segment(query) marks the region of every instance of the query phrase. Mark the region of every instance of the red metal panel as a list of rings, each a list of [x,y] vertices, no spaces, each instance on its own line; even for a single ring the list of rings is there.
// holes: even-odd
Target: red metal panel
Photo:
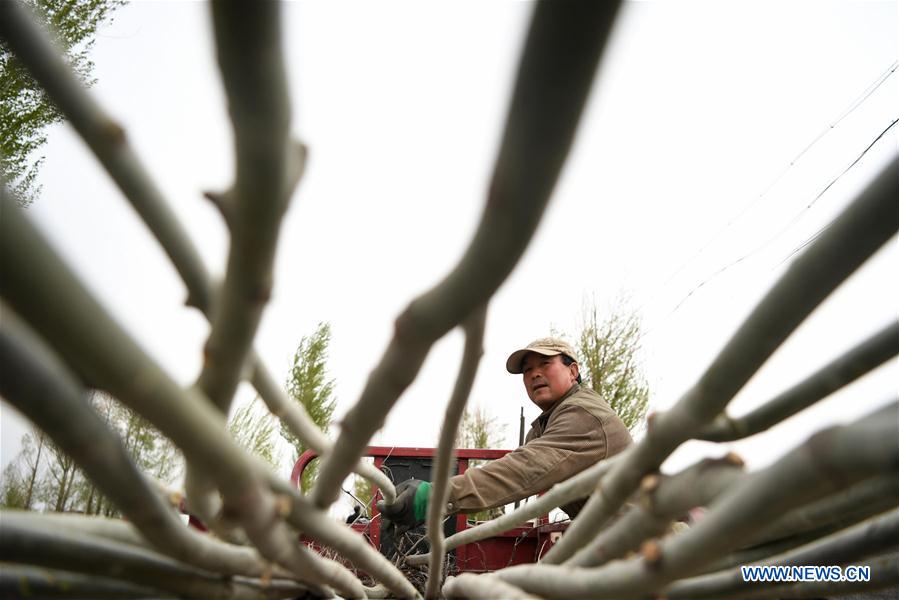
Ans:
[[[451,572],[481,572],[492,571],[512,565],[533,563],[548,551],[556,537],[567,528],[567,524],[547,524],[549,517],[543,516],[538,521],[538,526],[525,525],[475,543],[461,546],[455,550],[455,563]],[[380,470],[386,458],[433,458],[437,451],[433,448],[381,446],[373,446],[366,449],[365,456],[374,458],[374,466]],[[472,449],[456,449],[457,473],[462,474],[468,469],[470,460],[495,460],[507,454],[510,450]],[[380,491],[375,486],[371,512],[371,523],[351,525],[353,529],[364,535],[375,548],[380,548],[380,517],[374,502]],[[299,457],[291,473],[291,481],[298,486],[303,471],[318,454],[310,450]],[[457,533],[469,528],[466,515],[456,514]]]

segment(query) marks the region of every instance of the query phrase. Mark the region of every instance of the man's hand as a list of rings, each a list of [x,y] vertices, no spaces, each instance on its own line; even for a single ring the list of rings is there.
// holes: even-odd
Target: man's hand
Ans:
[[[426,518],[431,483],[413,478],[405,481],[396,486],[397,497],[395,502],[388,505],[382,500],[378,501],[376,505],[382,516],[396,525],[398,533],[402,533],[425,522]]]

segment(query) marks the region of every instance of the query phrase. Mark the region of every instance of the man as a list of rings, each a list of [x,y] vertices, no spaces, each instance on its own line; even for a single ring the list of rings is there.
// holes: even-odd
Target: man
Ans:
[[[569,344],[557,338],[542,338],[511,354],[506,363],[507,372],[521,374],[528,397],[544,412],[532,423],[524,445],[501,458],[450,479],[447,515],[457,512],[470,513],[504,505],[541,492],[596,463],[621,451],[633,442],[625,425],[603,399],[591,389],[582,386],[575,352]],[[389,506],[379,501],[378,507],[387,519],[404,528],[413,527],[425,521],[431,483],[412,479],[397,485],[397,501]],[[561,507],[571,518],[575,518],[587,499],[581,499]]]

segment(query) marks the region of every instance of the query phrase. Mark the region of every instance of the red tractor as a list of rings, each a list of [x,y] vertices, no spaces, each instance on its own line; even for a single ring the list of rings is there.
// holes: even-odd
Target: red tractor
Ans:
[[[460,546],[451,551],[447,562],[450,575],[466,572],[478,573],[492,571],[513,565],[534,563],[549,550],[555,541],[567,527],[568,523],[551,523],[545,514],[537,520],[480,541]],[[374,459],[375,466],[387,474],[395,484],[410,478],[430,480],[436,448],[391,447],[376,446],[367,448],[365,455]],[[382,532],[380,515],[374,502],[381,497],[376,487],[367,513],[359,511],[348,519],[349,526],[365,537],[373,547],[389,558],[395,558],[397,542],[388,531]],[[460,474],[466,472],[472,460],[483,461],[498,459],[510,450],[458,449],[453,474]],[[445,521],[444,532],[447,537],[476,525],[463,514],[457,514]],[[297,460],[290,479],[297,485],[304,470],[317,455],[314,451],[307,451]],[[422,539],[411,548],[399,547],[404,554],[416,554],[428,552],[427,542]],[[424,529],[422,525],[417,537],[423,539]]]

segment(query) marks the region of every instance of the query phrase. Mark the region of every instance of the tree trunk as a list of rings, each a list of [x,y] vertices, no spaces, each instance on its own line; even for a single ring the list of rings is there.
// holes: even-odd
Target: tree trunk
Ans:
[[[36,458],[30,475],[25,502],[25,509],[30,510],[32,502],[34,485],[38,474],[42,451],[44,444],[44,433],[40,432],[38,436],[38,442]]]

